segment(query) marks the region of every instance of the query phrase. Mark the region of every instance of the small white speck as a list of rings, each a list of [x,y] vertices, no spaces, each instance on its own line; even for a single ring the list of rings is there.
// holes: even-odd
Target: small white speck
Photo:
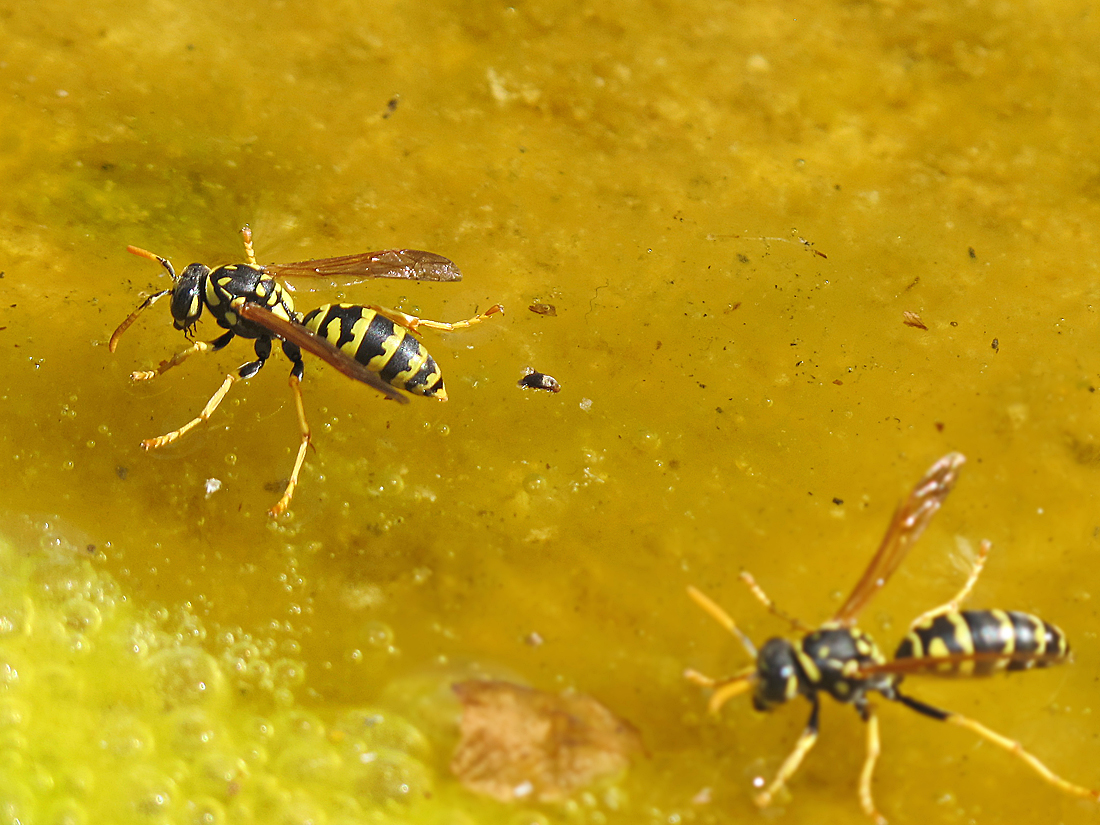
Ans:
[[[592,408],[593,402],[591,399],[586,398],[582,398],[579,404],[580,409],[586,412]]]

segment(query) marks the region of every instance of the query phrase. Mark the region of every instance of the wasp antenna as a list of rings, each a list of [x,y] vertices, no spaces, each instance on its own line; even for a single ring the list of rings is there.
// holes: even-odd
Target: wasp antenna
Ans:
[[[152,260],[158,261],[167,271],[174,281],[176,277],[174,269],[168,260],[143,249],[129,244],[126,249],[129,253]]]
[[[715,679],[689,668],[683,674],[687,680],[702,687],[715,689],[708,703],[708,710],[712,713],[717,713],[728,700],[748,690],[758,680],[756,664],[745,667],[733,676],[722,679]]]
[[[137,319],[138,315],[162,297],[171,293],[172,290],[168,289],[157,293],[149,297],[122,322],[116,329],[110,338],[108,346],[109,352],[114,353],[117,347],[118,340],[121,336]]]
[[[687,591],[689,596],[707,613],[730,632],[736,636],[749,655],[754,661],[757,657],[757,651],[753,643],[724,610],[703,593],[692,586],[688,586]]]
[[[726,702],[750,689],[756,680],[756,668],[754,664],[734,676],[721,681],[717,686],[708,703],[708,711],[716,714]]]

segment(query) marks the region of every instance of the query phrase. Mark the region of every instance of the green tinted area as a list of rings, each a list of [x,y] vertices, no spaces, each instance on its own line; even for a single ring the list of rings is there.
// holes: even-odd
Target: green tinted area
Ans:
[[[1100,24],[1088,3],[934,4],[917,2],[439,3],[123,3],[81,6],[51,2],[0,7],[0,531],[5,537],[0,612],[0,814],[9,822],[240,822],[719,823],[756,820],[752,784],[775,773],[807,719],[804,700],[765,716],[739,696],[713,718],[685,667],[720,677],[746,665],[745,650],[684,594],[694,584],[723,606],[757,644],[790,628],[765,612],[737,578],[746,568],[782,609],[815,626],[838,608],[874,552],[897,503],[935,459],[954,449],[968,456],[958,487],[899,573],[862,613],[859,625],[890,653],[913,617],[956,592],[981,538],[994,549],[968,607],[1028,610],[1063,628],[1075,653],[1072,665],[988,680],[908,679],[910,694],[973,717],[1023,744],[1070,781],[1100,787],[1096,606],[1100,468],[1098,288]],[[457,322],[500,302],[506,314],[453,334],[426,329],[422,340],[443,371],[450,400],[395,404],[308,355],[302,392],[313,441],[289,515],[268,519],[294,462],[300,433],[283,354],[231,392],[210,420],[176,443],[148,453],[139,443],[190,421],[228,374],[253,357],[248,341],[191,360],[149,383],[129,380],[187,346],[161,301],[107,350],[109,335],[146,296],[170,284],[157,263],[125,253],[130,243],[184,265],[240,262],[242,224],[251,224],[260,263],[409,247],[447,255],[465,274],[461,283],[293,281],[298,311],[342,300]],[[638,727],[648,750],[627,774],[560,805],[510,806],[472,797],[447,772],[458,710],[449,684],[479,675],[590,694]],[[1012,756],[965,732],[879,701],[883,749],[875,780],[876,803],[891,823],[1093,822],[1096,806],[1058,793]],[[864,822],[855,791],[865,745],[858,715],[825,698],[820,741],[773,810],[779,822]],[[558,394],[516,387],[528,366],[557,378]],[[208,317],[195,337],[217,337]]]

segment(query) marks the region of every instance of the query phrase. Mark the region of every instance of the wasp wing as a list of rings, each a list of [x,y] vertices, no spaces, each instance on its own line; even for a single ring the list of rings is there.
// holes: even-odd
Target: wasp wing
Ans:
[[[425,281],[459,281],[462,276],[457,266],[446,257],[426,251],[403,249],[394,249],[343,256],[309,260],[284,264],[265,264],[262,269],[274,276],[287,278],[306,277],[365,279],[372,278],[386,278]]]
[[[834,617],[834,621],[843,626],[852,626],[859,612],[884,585],[901,564],[910,549],[920,536],[955,484],[959,469],[966,459],[961,453],[949,453],[935,463],[913,489],[909,496],[896,511],[881,544],[871,562],[849,597]]]
[[[881,674],[914,675],[925,675],[949,677],[986,676],[1009,669],[1016,670],[1045,667],[1067,661],[1067,654],[1057,652],[1039,653],[1031,652],[984,652],[949,654],[941,656],[908,657],[859,668],[859,679]]]
[[[302,325],[283,319],[264,307],[251,302],[245,302],[238,310],[241,316],[258,324],[283,339],[320,358],[350,378],[366,384],[400,403],[408,403],[408,399],[391,386],[383,381],[379,375],[351,357],[327,340],[313,333]]]

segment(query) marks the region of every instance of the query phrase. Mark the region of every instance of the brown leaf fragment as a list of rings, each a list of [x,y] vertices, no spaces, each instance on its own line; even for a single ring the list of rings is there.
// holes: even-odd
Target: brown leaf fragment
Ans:
[[[545,316],[556,316],[556,306],[545,303],[534,303],[529,306],[529,310],[534,313]]]
[[[463,707],[459,741],[451,762],[451,770],[467,789],[505,802],[529,798],[544,803],[559,800],[597,779],[626,769],[632,755],[643,750],[638,730],[587,695],[548,693],[502,681],[474,681],[452,685]]]
[[[903,311],[903,321],[906,325],[918,328],[924,330],[928,330],[928,328],[922,321],[920,317],[917,313],[909,311]]]

